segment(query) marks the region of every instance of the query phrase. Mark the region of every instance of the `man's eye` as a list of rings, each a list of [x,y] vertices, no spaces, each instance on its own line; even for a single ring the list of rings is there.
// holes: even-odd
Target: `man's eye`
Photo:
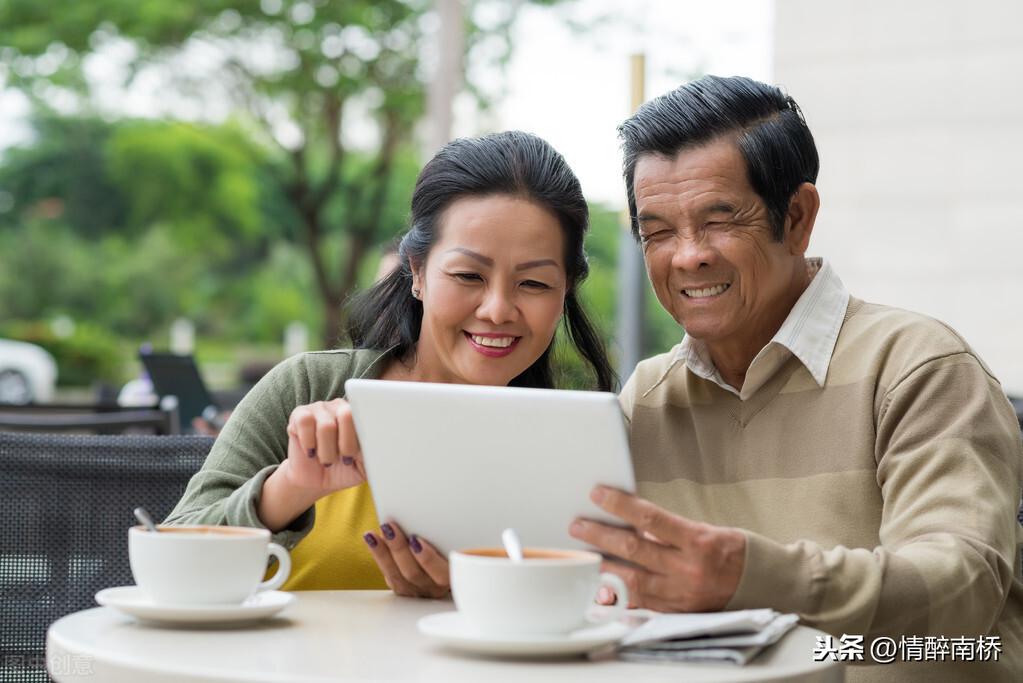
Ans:
[[[668,230],[660,230],[653,232],[649,233],[640,235],[640,239],[642,243],[646,243],[651,241],[655,241],[665,237],[672,232]]]

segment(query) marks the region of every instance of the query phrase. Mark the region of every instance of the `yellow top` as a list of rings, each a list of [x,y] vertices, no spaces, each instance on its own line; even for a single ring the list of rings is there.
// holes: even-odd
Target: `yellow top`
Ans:
[[[378,532],[379,525],[369,485],[365,484],[335,492],[319,500],[315,506],[315,522],[313,528],[290,552],[292,563],[291,573],[281,590],[387,589],[384,579],[363,538],[363,534],[368,531]]]

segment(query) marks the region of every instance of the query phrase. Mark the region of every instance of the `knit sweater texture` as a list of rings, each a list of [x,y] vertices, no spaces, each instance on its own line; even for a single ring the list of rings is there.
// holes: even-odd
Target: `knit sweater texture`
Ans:
[[[1016,518],[1023,477],[1023,447],[1015,415],[998,381],[960,336],[946,325],[925,316],[852,299],[849,303],[823,387],[794,356],[745,401],[673,361],[674,351],[641,362],[622,392],[640,495],[676,513],[698,521],[744,529],[747,541],[744,572],[729,609],[768,607],[801,615],[801,622],[838,636],[865,635],[867,663],[848,667],[849,681],[1023,681],[1023,586],[1020,557],[1023,532]],[[929,638],[949,650],[951,638],[999,636],[1002,649],[998,662],[943,661],[919,662],[870,663],[869,644],[874,638]]]
[[[265,481],[287,457],[287,427],[291,412],[298,406],[344,397],[344,382],[352,377],[375,378],[383,371],[388,354],[371,350],[339,350],[298,354],[274,367],[241,401],[216,440],[201,470],[191,479],[181,500],[165,522],[171,524],[205,524],[264,527],[256,511]],[[384,589],[387,585],[362,537],[362,533],[379,529],[370,488],[366,483],[326,495],[272,539],[290,550],[293,568],[283,590],[342,589]]]

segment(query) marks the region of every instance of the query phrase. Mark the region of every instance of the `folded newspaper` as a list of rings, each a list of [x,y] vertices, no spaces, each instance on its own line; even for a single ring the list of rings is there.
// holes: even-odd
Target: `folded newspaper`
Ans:
[[[728,662],[744,665],[769,646],[776,642],[797,624],[798,616],[794,614],[783,614],[770,609],[748,610],[712,613],[656,614],[621,639],[618,649],[618,657],[631,661],[709,661]]]

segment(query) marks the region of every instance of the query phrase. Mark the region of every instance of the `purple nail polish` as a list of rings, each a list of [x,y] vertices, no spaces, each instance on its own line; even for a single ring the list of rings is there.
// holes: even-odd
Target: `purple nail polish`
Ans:
[[[341,459],[343,464],[347,466],[350,466],[354,464],[354,458],[350,456],[343,456]]]
[[[396,534],[390,524],[385,523],[381,527],[381,531],[384,536],[387,540],[393,540]]]
[[[366,543],[370,548],[374,548],[377,546],[378,542],[374,535],[370,532],[366,532],[363,537]]]
[[[414,553],[419,554],[423,549],[421,544],[419,540],[416,535],[412,535],[409,540],[409,544],[411,549]]]
[[[314,458],[316,455],[316,449],[314,448],[309,448],[307,454],[309,458]]]
[[[329,464],[325,464],[324,467],[327,468],[331,467],[334,463],[327,463]]]

